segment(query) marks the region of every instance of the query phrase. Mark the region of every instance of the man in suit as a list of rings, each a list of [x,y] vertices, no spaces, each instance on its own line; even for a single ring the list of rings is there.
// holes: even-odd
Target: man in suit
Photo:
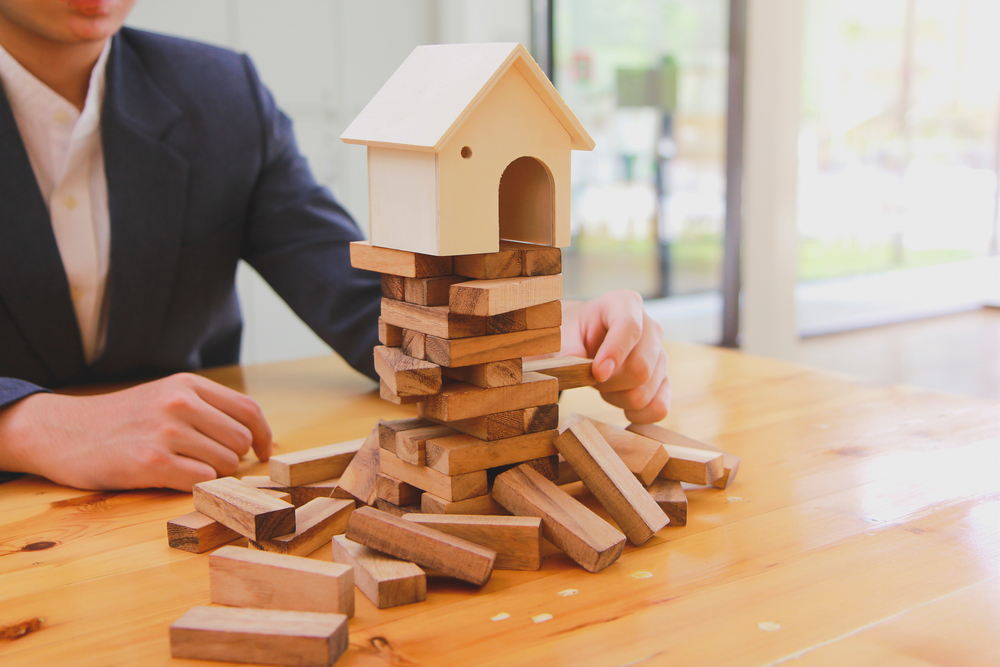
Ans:
[[[207,45],[120,28],[135,0],[0,0],[0,335],[0,470],[38,473],[63,484],[87,488],[191,487],[196,482],[233,473],[240,457],[253,449],[262,460],[270,456],[271,434],[259,407],[249,397],[183,371],[237,362],[241,324],[233,279],[239,258],[248,261],[319,335],[358,370],[375,378],[372,359],[380,292],[379,276],[351,269],[347,244],[361,237],[355,224],[325,188],[316,184],[296,147],[289,120],[280,112],[246,57]],[[667,415],[669,384],[660,328],[644,312],[637,294],[625,292],[566,307],[563,352],[593,356],[602,395],[634,421],[655,421]],[[158,377],[127,390],[86,397],[59,396],[42,388]]]

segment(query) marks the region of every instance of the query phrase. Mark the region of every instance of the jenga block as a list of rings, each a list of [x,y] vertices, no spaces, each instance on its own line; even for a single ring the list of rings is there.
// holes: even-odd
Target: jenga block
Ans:
[[[447,339],[458,339],[485,335],[487,331],[487,318],[452,312],[448,306],[423,306],[400,301],[395,301],[382,298],[381,316],[387,323],[395,325],[407,330],[417,331],[429,335]]]
[[[535,372],[558,378],[560,391],[578,387],[595,385],[596,381],[592,373],[593,360],[578,357],[568,356],[566,357],[546,358],[533,360],[524,362],[524,370]]]
[[[639,480],[645,486],[651,485],[668,461],[669,456],[661,443],[618,427],[584,417],[578,414],[571,414],[565,421],[560,430],[582,421],[589,421],[624,462],[626,466]]]
[[[332,495],[339,498],[353,498],[362,504],[369,505],[373,504],[375,499],[375,477],[379,469],[379,427],[372,430],[351,462],[341,476]]]
[[[269,473],[272,480],[290,487],[329,479],[340,476],[363,444],[364,438],[273,456],[269,462]]]
[[[416,564],[401,560],[352,541],[343,536],[335,536],[332,541],[333,561],[346,564],[354,568],[355,585],[375,606],[382,609],[426,600],[426,575]]]
[[[335,492],[339,485],[340,478],[329,479],[289,488],[291,495],[291,502],[298,508],[317,498],[333,498]]]
[[[448,501],[425,491],[421,497],[421,512],[429,514],[456,514],[479,515],[506,515],[510,513],[495,501],[489,494],[459,501]]]
[[[522,253],[522,275],[528,276],[553,275],[562,273],[561,256],[561,249],[557,247],[551,247],[511,241],[501,240],[500,249],[519,249]]]
[[[537,517],[431,514],[406,514],[402,518],[491,549],[497,553],[494,569],[523,570],[539,570],[541,563],[541,519]]]
[[[536,329],[558,327],[562,325],[562,301],[552,301],[527,308],[524,310],[525,316],[525,324],[527,329]]]
[[[462,255],[454,257],[454,272],[458,275],[476,279],[490,279],[514,277],[522,275],[522,252],[518,249],[503,249],[493,253]]]
[[[405,296],[404,285],[405,277],[383,273],[381,277],[382,293],[384,297],[396,300],[404,300]]]
[[[488,479],[488,483],[491,488],[496,478],[501,474],[507,471],[522,465],[530,467],[538,472],[547,479],[554,482],[559,478],[559,462],[560,456],[556,453],[555,455],[522,461],[520,462],[492,468],[487,471]]]
[[[239,539],[241,535],[215,520],[196,511],[168,521],[167,525],[168,545],[173,548],[200,554]]]
[[[558,382],[555,378],[533,373],[525,373],[521,384],[488,389],[458,382],[449,383],[443,386],[438,394],[429,397],[418,409],[419,415],[446,422],[455,421],[498,412],[503,412],[541,405],[554,404],[558,399]]]
[[[560,328],[548,328],[520,332],[451,340],[429,335],[426,339],[425,348],[427,359],[442,366],[451,367],[466,366],[494,361],[558,352],[561,345]]]
[[[343,614],[349,617],[355,615],[353,570],[347,565],[283,554],[266,552],[230,546],[218,550],[209,556],[209,576],[211,603],[237,607]]]
[[[377,498],[381,499],[398,506],[402,506],[419,504],[422,491],[415,487],[402,481],[380,472],[376,477]]]
[[[407,355],[416,359],[426,359],[425,343],[426,339],[426,334],[406,329],[407,330],[403,330],[402,345],[403,352]]]
[[[374,246],[366,241],[357,241],[350,244],[351,263],[353,267],[383,274],[389,274],[412,278],[421,278],[448,275],[452,274],[452,257],[427,255]]]
[[[559,476],[553,481],[558,486],[569,484],[581,481],[580,477],[572,467],[568,463],[561,454],[558,456],[559,462],[558,468],[559,472]]]
[[[555,404],[526,408],[523,415],[524,429],[524,433],[532,433],[550,430],[558,428],[559,422],[559,406]]]
[[[664,444],[681,446],[715,452],[723,455],[723,462],[724,470],[723,474],[711,483],[715,487],[724,489],[733,482],[738,472],[741,461],[741,457],[709,444],[692,439],[655,424],[630,424],[627,430],[646,436]]]
[[[467,281],[466,277],[454,275],[427,278],[404,278],[404,300],[411,303],[427,306],[434,306],[447,305],[449,298],[449,287],[454,283]]]
[[[428,439],[426,443],[426,466],[447,475],[452,475],[488,469],[534,459],[556,455],[557,451],[553,443],[557,430],[543,432],[490,441],[478,439],[463,433]]]
[[[192,492],[195,510],[218,521],[229,528],[251,539],[264,539],[293,532],[295,531],[295,508],[289,503],[272,498],[258,489],[246,485],[233,477],[226,477],[195,484]]]
[[[479,280],[453,284],[450,288],[449,306],[452,312],[473,315],[487,316],[525,308],[539,304],[559,300],[562,294],[562,275],[557,275],[546,276],[502,278],[491,280]]]
[[[381,344],[391,347],[397,347],[403,345],[402,328],[386,323],[381,316],[378,321],[378,338]]]
[[[528,466],[520,466],[497,476],[492,493],[495,500],[513,514],[519,516],[536,516],[542,519],[542,535],[587,570],[594,573],[610,565],[621,556],[624,546],[625,536],[581,503]]]
[[[394,393],[384,380],[380,380],[379,394],[381,399],[399,405],[404,405],[418,403],[426,398],[419,396],[400,396]]]
[[[435,364],[408,356],[399,348],[392,348],[380,345],[374,347],[375,370],[393,393],[399,396],[428,396],[436,393],[441,389],[442,381],[441,368]]]
[[[399,459],[409,464],[421,466],[425,465],[425,453],[426,441],[431,438],[442,437],[456,434],[456,431],[445,426],[435,424],[430,426],[398,432],[395,453]]]
[[[410,484],[422,490],[452,501],[483,495],[488,491],[486,471],[479,471],[449,476],[424,466],[417,466],[400,461],[393,453],[381,449],[380,456],[381,472]]]
[[[377,427],[378,431],[378,444],[380,448],[396,453],[397,441],[397,434],[403,431],[422,428],[430,426],[434,426],[434,422],[421,418],[408,418],[391,421],[380,421]]]
[[[515,385],[522,383],[522,362],[520,358],[490,362],[482,364],[453,368],[442,368],[443,375],[450,379],[485,388],[491,388]]]
[[[486,335],[490,335],[517,332],[523,331],[527,329],[526,309],[520,309],[486,317]]]
[[[397,517],[401,517],[407,514],[420,512],[421,506],[419,502],[408,505],[397,505],[378,497],[375,502],[374,507],[379,510]]]
[[[171,657],[179,658],[308,667],[331,667],[348,647],[348,620],[346,615],[243,608],[195,606],[170,626]]]
[[[687,498],[680,482],[675,480],[657,479],[646,489],[653,499],[667,515],[670,520],[669,525],[673,527],[686,525],[688,504]]]
[[[524,434],[524,409],[486,415],[467,419],[447,422],[447,426],[455,430],[482,440],[498,440]]]
[[[445,575],[463,580],[480,586],[490,579],[497,554],[492,550],[371,508],[363,508],[356,511],[349,522],[346,535],[348,539],[425,567],[431,568]]]
[[[317,498],[296,509],[296,529],[294,533],[263,540],[250,540],[250,548],[275,553],[302,556],[307,556],[326,544],[333,535],[343,533],[350,515],[355,507],[355,500],[325,498]]]
[[[659,473],[659,477],[701,485],[710,485],[723,476],[725,472],[723,455],[715,452],[673,445],[663,444],[670,457],[666,464]]]
[[[669,519],[654,501],[590,421],[584,420],[570,426],[555,439],[555,446],[580,476],[583,482],[608,512],[631,543],[641,545],[668,523]]]
[[[274,498],[294,505],[291,494],[287,491],[282,491],[271,489],[258,489],[262,492]]]

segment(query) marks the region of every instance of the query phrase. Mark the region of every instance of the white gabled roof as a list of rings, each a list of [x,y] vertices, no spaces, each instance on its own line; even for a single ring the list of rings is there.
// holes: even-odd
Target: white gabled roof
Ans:
[[[456,44],[419,46],[412,52],[342,135],[340,139],[348,143],[432,151],[440,150],[450,136],[511,66],[517,68],[571,137],[571,148],[590,151],[595,143],[524,47],[518,43],[494,43],[490,44]]]

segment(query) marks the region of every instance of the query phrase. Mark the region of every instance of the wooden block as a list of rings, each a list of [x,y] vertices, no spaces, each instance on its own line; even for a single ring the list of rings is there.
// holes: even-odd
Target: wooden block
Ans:
[[[291,495],[291,502],[298,508],[317,498],[334,498],[334,493],[338,487],[340,478],[329,479],[289,488]]]
[[[375,427],[364,441],[361,447],[341,476],[336,487],[333,492],[333,497],[344,498],[354,498],[360,503],[367,505],[373,504],[375,499],[375,477],[379,469],[379,426]]]
[[[374,507],[379,510],[397,517],[401,517],[411,513],[420,512],[421,508],[420,502],[408,505],[397,505],[381,498],[377,498],[375,502]]]
[[[522,252],[518,249],[502,249],[497,252],[454,256],[454,270],[455,274],[469,278],[482,279],[508,278],[522,275]]]
[[[349,499],[317,498],[296,509],[296,529],[294,533],[265,540],[250,540],[250,548],[275,553],[302,556],[307,556],[326,544],[334,535],[343,533],[350,515],[355,507],[355,500]]]
[[[473,315],[488,316],[525,308],[539,304],[559,300],[562,294],[562,275],[557,275],[503,278],[490,280],[479,280],[453,284],[450,288],[449,306],[452,312]]]
[[[523,416],[524,428],[524,433],[532,433],[554,429],[558,428],[559,422],[559,406],[556,404],[537,406],[525,409]]]
[[[259,489],[265,489],[279,491],[287,491],[289,487],[274,481],[268,476],[261,475],[259,476],[246,475],[239,479],[244,484]]]
[[[561,345],[561,334],[559,328],[548,328],[512,333],[451,340],[428,335],[425,344],[427,359],[442,366],[457,367],[515,358],[558,352]]]
[[[521,465],[525,465],[534,469],[547,479],[551,481],[555,481],[559,478],[560,462],[560,457],[557,453],[550,456],[527,460],[520,461],[520,462],[492,468],[487,471],[488,477],[488,483],[491,488],[497,476],[505,472]]]
[[[501,240],[500,249],[520,249],[522,254],[522,276],[556,275],[562,273],[561,258],[561,249],[557,247],[552,247],[512,241]]]
[[[353,267],[375,272],[413,278],[422,278],[449,275],[453,273],[452,269],[453,263],[452,257],[442,257],[373,246],[368,241],[357,241],[350,244],[351,263]]]
[[[398,506],[402,506],[419,504],[422,491],[419,489],[402,481],[383,473],[379,473],[376,478],[377,498],[381,499]]]
[[[673,445],[663,444],[670,457],[668,461],[659,473],[659,477],[701,485],[711,485],[725,474],[724,461],[723,455],[715,452]]]
[[[433,426],[434,422],[421,418],[409,418],[391,421],[380,421],[377,427],[378,431],[378,444],[380,448],[396,453],[397,441],[397,434],[403,431]]]
[[[400,396],[430,396],[440,391],[442,384],[441,368],[436,364],[408,356],[399,348],[392,348],[380,345],[374,347],[374,355],[375,369],[381,379],[394,394]]]
[[[326,480],[341,475],[364,443],[363,438],[270,457],[269,473],[272,480],[290,487]]]
[[[309,667],[331,667],[348,647],[348,620],[346,615],[242,608],[195,606],[170,626],[171,657],[193,659]]]
[[[396,300],[404,300],[405,296],[404,285],[405,277],[383,273],[381,277],[382,293],[384,297]]]
[[[524,410],[515,410],[476,417],[468,419],[447,422],[446,425],[455,430],[482,440],[498,440],[524,434]]]
[[[401,560],[352,541],[343,536],[335,536],[332,541],[333,561],[349,565],[354,568],[355,585],[375,606],[382,609],[426,600],[426,574],[414,563]]]
[[[398,405],[404,405],[418,403],[426,397],[418,396],[400,396],[394,393],[384,380],[380,380],[380,389],[379,391],[381,399]]]
[[[434,306],[447,305],[449,300],[449,289],[452,284],[467,281],[465,277],[457,275],[451,275],[428,278],[404,278],[404,300],[411,303],[427,306]]]
[[[595,385],[596,381],[592,373],[592,366],[593,360],[578,357],[569,356],[565,357],[543,358],[524,362],[524,370],[535,372],[558,378],[560,391],[578,387]]]
[[[456,421],[498,412],[506,412],[534,406],[552,404],[558,401],[558,382],[555,378],[533,373],[525,373],[521,384],[487,389],[473,385],[457,382],[446,383],[436,395],[428,397],[418,410],[421,416],[447,422]]]
[[[542,519],[542,535],[587,570],[591,572],[597,572],[610,565],[621,556],[624,546],[625,536],[585,506],[529,466],[519,466],[497,477],[492,492],[495,500],[513,514],[519,516],[536,516]]]
[[[486,335],[490,335],[517,332],[523,331],[527,329],[526,309],[520,309],[486,317]]]
[[[556,455],[557,451],[553,443],[557,430],[543,432],[490,441],[479,439],[464,433],[432,438],[426,441],[426,466],[447,475],[452,475],[488,469],[534,459]]]
[[[402,518],[491,549],[497,553],[494,569],[523,570],[539,570],[541,565],[541,518],[534,517],[434,514],[406,514]]]
[[[167,526],[168,543],[169,547],[199,554],[234,541],[240,538],[240,534],[217,521],[196,511],[168,521]]]
[[[449,501],[426,492],[421,497],[421,512],[429,514],[455,514],[478,515],[504,515],[509,514],[506,509],[497,503],[490,494],[458,501]]]
[[[561,327],[562,323],[562,301],[552,301],[527,308],[523,311],[525,314],[525,324],[527,329],[536,329],[556,327]]]
[[[409,356],[418,359],[426,359],[425,343],[426,339],[426,334],[406,329],[403,330],[402,346],[403,352]]]
[[[381,344],[391,347],[397,347],[403,345],[402,328],[386,323],[380,316],[378,323],[378,337]]]
[[[463,580],[481,586],[490,578],[497,555],[495,551],[388,514],[371,508],[363,508],[356,511],[349,522],[346,535],[348,539],[425,567],[431,568],[445,575]]]
[[[381,317],[388,323],[409,330],[417,331],[429,335],[447,339],[457,339],[485,335],[487,331],[487,318],[452,312],[448,306],[423,306],[400,301],[395,301],[383,298],[382,302]]]
[[[226,477],[195,484],[192,492],[195,509],[205,515],[218,521],[229,528],[251,539],[264,539],[289,533],[295,531],[295,508],[289,503],[272,498],[258,489],[246,485],[232,477]]]
[[[668,518],[590,421],[584,420],[571,425],[554,440],[557,449],[580,476],[583,482],[608,512],[632,544],[641,545],[669,522]]]
[[[553,481],[558,486],[569,484],[581,481],[579,476],[573,468],[572,468],[561,454],[558,456],[559,462],[558,471],[559,469],[559,476]]]
[[[491,388],[515,385],[522,383],[522,362],[520,358],[490,362],[482,364],[453,368],[442,368],[443,377],[484,388]]]
[[[673,527],[686,525],[687,519],[688,502],[681,483],[675,480],[658,479],[646,489],[653,499],[667,515],[670,520],[669,525]]]
[[[449,476],[429,468],[405,463],[386,450],[380,450],[380,464],[381,472],[450,501],[460,500],[482,495],[488,492],[486,471],[479,471]]]
[[[258,489],[262,492],[274,498],[294,505],[291,494],[287,491],[281,491],[270,489]]]
[[[350,618],[355,614],[353,569],[346,565],[279,553],[272,553],[230,546],[214,552],[209,558],[209,576],[211,603],[237,607],[343,614]]]
[[[400,431],[396,435],[396,444],[395,453],[400,460],[413,465],[425,466],[425,455],[426,441],[431,438],[442,437],[457,434],[454,430],[446,426],[435,424],[425,427]],[[400,505],[409,503],[396,503]]]
[[[562,430],[581,421],[589,421],[624,462],[626,466],[639,480],[645,486],[651,485],[668,461],[669,456],[661,443],[618,427],[584,417],[578,414],[571,414],[560,428]]]
[[[700,449],[718,453],[723,455],[723,474],[711,483],[715,487],[724,489],[733,482],[738,472],[741,461],[741,457],[709,444],[692,439],[670,430],[656,424],[630,424],[627,430],[643,435],[665,444],[682,446],[694,449]]]

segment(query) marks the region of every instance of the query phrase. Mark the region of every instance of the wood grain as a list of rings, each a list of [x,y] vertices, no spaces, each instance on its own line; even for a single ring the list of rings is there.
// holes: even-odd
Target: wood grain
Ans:
[[[376,607],[383,609],[422,601],[426,599],[426,575],[416,564],[401,560],[352,541],[345,536],[334,536],[332,543],[333,561],[349,565],[354,568],[355,585]]]
[[[351,263],[353,267],[379,273],[414,278],[422,278],[448,275],[452,274],[452,257],[441,257],[374,246],[366,241],[355,241],[350,244]]]
[[[421,418],[408,418],[399,420],[385,421],[380,421],[377,426],[378,432],[378,444],[380,448],[388,450],[393,453],[396,453],[397,442],[397,434],[403,431],[433,426],[434,422]]]
[[[427,467],[414,465],[404,462],[387,450],[380,450],[380,471],[420,489],[434,494],[447,500],[461,500],[485,494],[487,490],[487,475],[485,471],[479,471],[449,476]]]
[[[491,280],[479,280],[453,284],[450,288],[449,306],[452,312],[471,315],[488,316],[559,300],[562,294],[562,275],[557,275],[544,276],[503,278]]]
[[[387,323],[381,316],[378,321],[378,338],[381,344],[391,347],[398,347],[403,345],[403,330],[399,327]]]
[[[478,515],[506,515],[510,513],[495,501],[490,494],[479,496],[458,501],[449,501],[430,493],[425,492],[421,497],[421,512],[428,514],[455,514]]]
[[[522,383],[522,361],[520,357],[514,359],[504,360],[453,368],[442,368],[443,375],[450,379],[484,388],[489,388],[516,385]]]
[[[168,545],[173,548],[200,554],[215,548],[232,542],[240,538],[240,534],[217,521],[196,511],[168,521],[167,526]]]
[[[526,408],[523,413],[524,433],[533,433],[550,430],[558,428],[559,422],[559,408],[558,404],[553,404]]]
[[[447,475],[451,475],[482,470],[538,458],[555,455],[557,451],[553,443],[558,431],[553,430],[491,441],[483,440],[465,434],[457,434],[431,438],[425,442],[427,467]]]
[[[504,240],[500,240],[500,249],[516,249],[522,252],[522,276],[554,275],[562,273],[561,254],[561,248]]]
[[[571,356],[562,357],[546,358],[528,361],[524,365],[524,370],[551,376],[558,379],[560,391],[579,387],[596,385],[596,381],[592,373],[593,360]]]
[[[396,435],[396,441],[395,454],[400,460],[410,464],[420,466],[425,465],[426,442],[430,439],[455,435],[456,431],[446,426],[435,424],[424,427],[399,431]]]
[[[404,285],[405,277],[392,275],[384,272],[381,277],[382,295],[386,298],[397,300],[404,300],[405,296]]]
[[[274,553],[301,556],[308,556],[329,542],[333,535],[344,533],[350,515],[355,507],[355,500],[324,498],[316,498],[295,510],[296,528],[295,533],[262,540],[251,540],[249,544],[250,548]]]
[[[453,312],[448,306],[424,306],[382,298],[381,317],[388,323],[406,329],[445,339],[457,339],[487,335],[487,318]]]
[[[370,505],[374,503],[375,497],[375,477],[379,469],[379,428],[377,424],[364,440],[360,448],[340,477],[336,488],[332,493],[333,497],[342,498],[352,498],[364,505]]]
[[[687,525],[688,501],[681,483],[675,480],[657,479],[647,489],[648,493],[670,519],[669,527],[675,527]]]
[[[425,343],[427,359],[442,366],[451,367],[465,366],[522,357],[558,352],[561,345],[561,334],[559,328],[548,328],[512,333],[451,340],[428,335]]]
[[[195,484],[192,493],[195,509],[231,529],[251,539],[263,539],[289,533],[295,531],[295,507],[289,503],[274,498],[231,477],[227,477]]]
[[[525,409],[484,415],[462,420],[453,420],[445,423],[450,428],[482,440],[495,440],[513,437],[525,433]]]
[[[404,300],[418,305],[431,306],[448,305],[450,285],[468,280],[467,278],[457,275],[451,275],[427,278],[404,278]]]
[[[426,334],[410,330],[403,330],[402,337],[402,348],[405,354],[411,357],[419,359],[426,359]]]
[[[419,504],[422,492],[421,490],[402,481],[394,478],[384,473],[378,473],[376,480],[376,494],[378,499],[381,499],[398,506],[404,506],[408,505]]]
[[[376,372],[394,394],[401,396],[427,396],[435,394],[440,391],[442,384],[441,368],[436,364],[408,356],[399,348],[392,348],[379,345],[374,348],[374,362]]]
[[[632,424],[628,425],[628,430],[665,444],[682,446],[694,449],[701,449],[722,454],[724,472],[721,477],[711,482],[713,486],[724,489],[735,480],[742,458],[730,452],[726,452],[712,445],[687,437],[656,424]]]
[[[497,554],[494,569],[523,570],[538,570],[541,566],[541,519],[536,517],[494,516],[478,515],[439,514],[406,514],[402,518],[494,550]]]
[[[491,388],[484,388],[459,382],[450,382],[445,384],[438,393],[427,398],[418,409],[419,414],[423,417],[445,422],[457,421],[500,412],[506,412],[534,406],[553,404],[558,400],[558,382],[555,378],[533,373],[525,373],[521,384]]]
[[[491,279],[513,277],[522,275],[522,252],[518,249],[502,249],[497,252],[491,253],[461,255],[454,257],[454,272],[458,275],[476,279]]]
[[[589,421],[642,484],[648,486],[653,483],[670,458],[665,448],[659,442],[600,421],[589,419],[579,414],[570,414],[559,428],[564,429],[581,421]]]
[[[365,439],[358,439],[290,453],[272,456],[269,461],[269,474],[272,480],[288,487],[297,486],[341,476],[363,444]]]

